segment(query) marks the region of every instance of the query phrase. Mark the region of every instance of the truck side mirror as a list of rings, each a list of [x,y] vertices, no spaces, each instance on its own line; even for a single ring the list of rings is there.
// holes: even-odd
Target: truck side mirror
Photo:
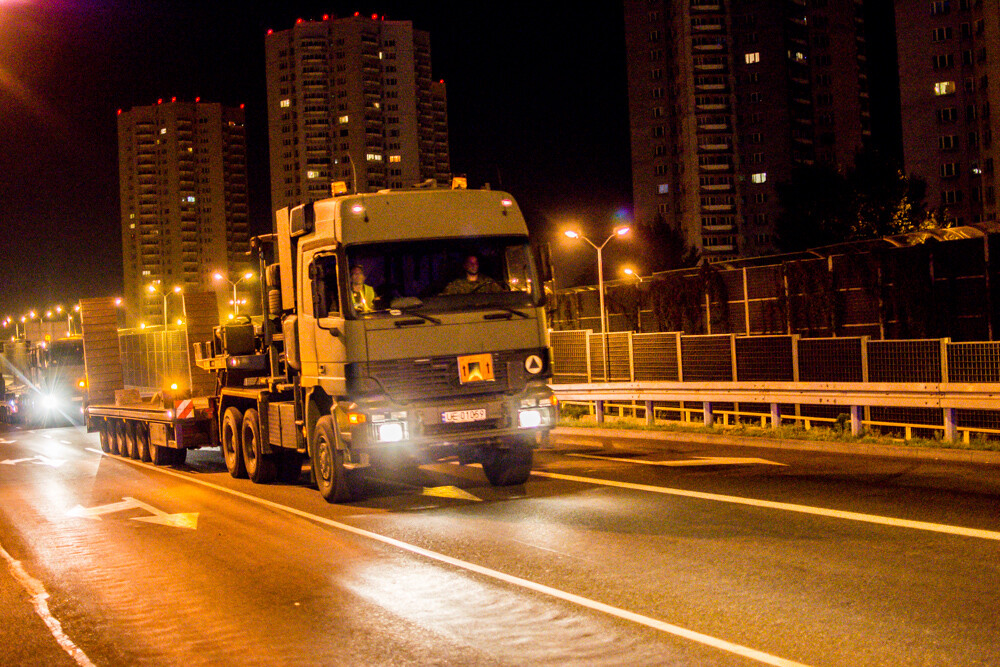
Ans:
[[[554,280],[551,258],[551,250],[548,242],[534,246],[536,266],[539,274],[539,278],[543,284],[548,283]]]

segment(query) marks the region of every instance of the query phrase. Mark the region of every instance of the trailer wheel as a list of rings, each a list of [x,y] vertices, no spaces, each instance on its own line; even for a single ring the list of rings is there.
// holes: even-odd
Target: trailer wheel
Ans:
[[[150,445],[150,454],[151,462],[156,466],[163,466],[173,464],[173,457],[172,450],[166,446],[156,445]]]
[[[125,441],[124,422],[120,420],[114,420],[112,423],[113,432],[112,449],[112,453],[118,455],[126,455],[127,451],[127,446]]]
[[[526,441],[519,438],[513,438],[506,443],[507,447],[502,449],[494,448],[484,451],[482,459],[482,466],[488,480],[494,486],[508,486],[524,484],[530,475],[533,459],[533,451]]]
[[[265,455],[262,450],[263,446],[261,438],[259,414],[256,409],[249,409],[244,413],[242,428],[242,451],[248,477],[255,483],[268,483],[273,482],[276,476],[276,465],[272,455]]]
[[[319,419],[315,427],[314,446],[312,461],[313,475],[321,495],[329,502],[333,503],[350,501],[352,495],[348,480],[347,471],[344,466],[344,450],[338,447],[339,438],[337,433],[336,424],[331,416],[324,416]]]
[[[138,450],[138,457],[141,461],[148,462],[152,461],[149,429],[147,424],[143,423],[136,423],[136,439]]]
[[[242,450],[241,435],[243,416],[239,409],[230,406],[224,413],[221,438],[221,447],[228,471],[233,478],[241,478],[247,476],[246,468]]]
[[[110,422],[104,421],[100,423],[99,428],[100,446],[102,451],[106,453],[111,453],[111,435],[110,430],[112,426]]]
[[[125,424],[125,432],[126,452],[123,452],[130,458],[135,460],[139,459],[137,436],[137,423],[133,421],[127,421]]]

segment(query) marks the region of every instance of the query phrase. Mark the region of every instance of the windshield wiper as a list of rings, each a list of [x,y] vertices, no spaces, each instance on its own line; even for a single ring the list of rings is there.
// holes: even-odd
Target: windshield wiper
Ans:
[[[509,307],[499,306],[497,307],[491,307],[492,310],[499,310],[512,315],[516,315],[524,319],[530,319],[531,316],[519,310]],[[495,313],[484,315],[484,319],[495,319],[502,316]],[[510,319],[509,317],[505,319]]]
[[[435,324],[441,324],[441,320],[417,311],[417,309],[423,306],[423,302],[419,298],[413,297],[398,297],[392,300],[389,311],[390,315],[399,315],[404,313],[414,315]]]

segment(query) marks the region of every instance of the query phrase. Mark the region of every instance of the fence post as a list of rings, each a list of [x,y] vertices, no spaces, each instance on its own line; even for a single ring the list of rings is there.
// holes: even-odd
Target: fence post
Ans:
[[[595,415],[596,423],[600,424],[604,423],[604,400],[596,400],[595,403]]]
[[[749,302],[749,296],[747,274],[747,267],[742,268],[743,291],[745,316],[745,335],[751,335],[750,325]]]
[[[940,364],[941,368],[940,373],[941,373],[940,380],[941,383],[947,383],[951,380],[949,378],[948,355],[948,347],[951,341],[950,338],[942,338],[940,341]]]
[[[645,401],[646,423],[648,426],[652,426],[655,422],[655,418],[653,401]]]
[[[797,383],[800,381],[798,347],[800,336],[799,334],[793,334],[791,338],[792,371],[793,375],[793,382]],[[801,403],[795,403],[794,408],[794,414],[796,418],[801,417]],[[795,419],[794,424],[796,425],[800,424],[799,419]]]
[[[730,336],[730,349],[731,367],[732,381],[734,382],[738,381],[738,370],[736,348],[736,335],[731,333]],[[737,402],[733,402],[733,415],[734,425],[738,425],[740,422],[740,404]],[[724,423],[726,420],[724,417]]]
[[[852,435],[856,437],[861,435],[863,430],[861,407],[860,406],[850,405],[851,427]]]
[[[776,403],[772,403],[770,407],[771,407],[771,425],[772,429],[777,429],[780,425],[781,420],[781,416],[780,405]]]
[[[592,363],[590,343],[590,330],[583,330],[584,346],[586,354],[587,379],[587,383],[592,383],[593,381]]]
[[[706,287],[705,298],[706,326],[706,333],[711,335],[711,324],[710,301],[710,296],[708,291]]]
[[[628,340],[629,375],[629,382],[635,382],[635,366],[634,353],[633,338],[634,332],[627,332]]]
[[[867,384],[869,382],[868,361],[868,348],[869,336],[862,336],[860,339],[862,382]],[[871,410],[870,406],[864,406],[864,419],[867,421],[871,421]]]
[[[943,408],[944,416],[944,439],[947,441],[953,442],[957,440],[957,431],[956,408]]]
[[[703,402],[703,409],[704,425],[709,427],[713,426],[714,420],[712,405],[710,402]]]

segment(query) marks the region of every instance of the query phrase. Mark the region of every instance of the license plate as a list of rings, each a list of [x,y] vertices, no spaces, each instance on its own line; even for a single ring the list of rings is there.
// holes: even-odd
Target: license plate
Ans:
[[[479,421],[485,420],[487,417],[485,409],[470,409],[466,410],[461,410],[441,412],[442,423],[461,423]]]

